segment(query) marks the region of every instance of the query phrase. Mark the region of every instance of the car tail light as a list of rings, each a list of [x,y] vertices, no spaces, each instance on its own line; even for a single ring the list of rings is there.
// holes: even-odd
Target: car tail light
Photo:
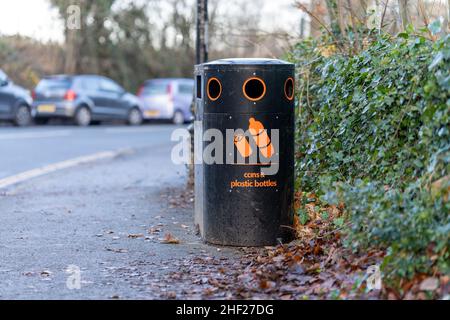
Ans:
[[[35,100],[36,100],[37,95],[34,89],[31,93],[32,99]]]
[[[139,97],[143,94],[144,88],[144,86],[140,86],[139,90],[138,88],[137,96],[139,96]]]
[[[68,90],[64,96],[64,100],[70,101],[74,101],[76,98],[76,93],[72,90]]]
[[[167,87],[167,93],[169,97],[169,101],[172,102],[173,102],[173,88],[171,84],[170,83]]]

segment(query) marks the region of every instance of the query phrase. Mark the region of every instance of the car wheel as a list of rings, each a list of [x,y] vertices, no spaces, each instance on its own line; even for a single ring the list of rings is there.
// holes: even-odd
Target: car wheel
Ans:
[[[14,124],[17,126],[21,127],[28,126],[31,124],[32,120],[32,116],[29,108],[25,105],[22,105],[17,108],[14,119]]]
[[[138,126],[142,124],[143,123],[143,119],[142,114],[139,109],[135,109],[137,108],[133,109],[129,112],[128,119],[127,121],[130,126]]]
[[[176,111],[173,117],[172,122],[176,125],[181,125],[185,123],[185,121],[184,114],[180,111]]]
[[[74,118],[75,123],[77,126],[84,127],[89,126],[91,122],[91,114],[90,110],[86,107],[82,107],[77,110],[77,111]]]

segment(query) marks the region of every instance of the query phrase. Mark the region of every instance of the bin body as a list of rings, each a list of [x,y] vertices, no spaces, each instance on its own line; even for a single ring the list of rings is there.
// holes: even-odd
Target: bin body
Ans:
[[[293,237],[294,160],[295,105],[293,88],[294,84],[294,65],[279,60],[265,59],[224,59],[197,66],[196,73],[201,79],[203,95],[200,104],[203,134],[212,129],[214,134],[221,133],[223,137],[222,157],[217,149],[212,153],[221,163],[203,163],[201,169],[200,194],[203,227],[202,234],[205,241],[213,244],[235,246],[268,246],[287,241]],[[203,141],[203,151],[211,151],[211,142],[218,142],[212,139],[212,141]],[[238,130],[233,135],[234,139],[230,142],[228,130]],[[286,89],[290,78],[292,82],[292,88]],[[220,148],[219,142],[215,147]]]

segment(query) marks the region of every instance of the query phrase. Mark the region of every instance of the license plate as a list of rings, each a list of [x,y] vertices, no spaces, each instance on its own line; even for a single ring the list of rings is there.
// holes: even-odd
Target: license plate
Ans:
[[[146,116],[151,117],[159,116],[160,115],[160,111],[154,110],[150,110],[152,111],[146,111],[145,114]]]
[[[46,113],[54,113],[56,110],[56,106],[54,105],[41,105],[39,106],[38,106],[37,110],[39,111],[37,112]]]

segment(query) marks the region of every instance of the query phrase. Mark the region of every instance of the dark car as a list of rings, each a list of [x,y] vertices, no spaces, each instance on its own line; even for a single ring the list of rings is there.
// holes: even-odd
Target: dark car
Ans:
[[[57,75],[43,78],[36,87],[33,93],[33,109],[36,123],[44,123],[53,118],[64,118],[71,119],[79,126],[87,126],[92,123],[100,123],[101,121],[122,120],[126,121],[131,125],[140,125],[143,120],[139,99],[135,96],[125,91],[122,87],[112,80],[103,76],[91,75]]]
[[[27,90],[14,84],[2,70],[0,70],[0,120],[12,121],[16,126],[28,126],[32,122],[31,107],[32,100],[31,96]]]
[[[194,94],[194,79],[171,78],[173,79],[155,79],[146,81],[141,87],[138,94],[140,100],[143,108],[143,115],[146,120],[154,119],[169,120],[176,124],[181,124],[192,119],[191,106]]]

